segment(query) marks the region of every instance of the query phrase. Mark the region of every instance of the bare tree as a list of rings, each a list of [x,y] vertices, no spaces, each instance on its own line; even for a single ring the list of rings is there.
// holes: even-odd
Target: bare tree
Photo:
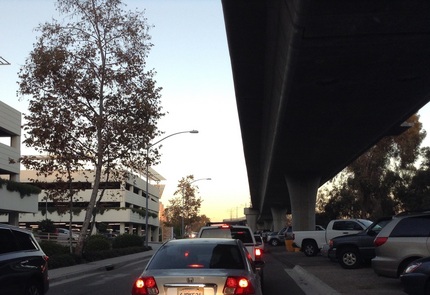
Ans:
[[[37,29],[40,34],[33,49],[19,73],[19,94],[24,97],[29,96],[29,114],[24,115],[25,123],[23,128],[26,132],[25,145],[49,156],[55,157],[57,162],[71,164],[73,168],[91,165],[95,171],[91,196],[75,253],[81,255],[84,240],[87,233],[99,190],[100,181],[102,176],[126,167],[136,172],[145,166],[145,161],[154,161],[158,156],[157,150],[152,148],[152,155],[146,155],[144,152],[150,141],[161,134],[157,127],[157,122],[164,114],[160,105],[161,88],[157,88],[154,78],[155,71],[145,69],[145,61],[152,46],[148,32],[149,27],[142,12],[125,11],[120,0],[57,0],[57,11],[65,17],[62,23],[55,20],[40,25]],[[46,171],[53,171],[55,167],[46,162]],[[24,158],[22,164],[32,164]],[[61,162],[64,156],[67,162]]]

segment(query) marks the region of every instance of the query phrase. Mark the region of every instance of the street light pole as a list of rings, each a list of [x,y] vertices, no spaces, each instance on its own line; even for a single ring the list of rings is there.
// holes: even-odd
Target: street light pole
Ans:
[[[145,241],[144,245],[148,247],[148,217],[149,217],[148,213],[148,209],[149,189],[149,153],[151,148],[159,143],[164,140],[172,136],[184,133],[190,133],[195,134],[199,132],[196,130],[192,130],[190,131],[184,131],[171,134],[150,145],[146,148],[146,153],[147,157],[146,162],[146,194],[145,215]]]
[[[185,214],[184,210],[183,211],[182,214],[181,234],[182,239],[183,238],[185,233],[184,220],[184,212]],[[182,190],[183,202],[183,210],[184,209],[185,209],[185,191],[183,186]],[[190,187],[192,183],[202,180],[211,180],[211,178],[203,178],[195,180],[189,182]]]

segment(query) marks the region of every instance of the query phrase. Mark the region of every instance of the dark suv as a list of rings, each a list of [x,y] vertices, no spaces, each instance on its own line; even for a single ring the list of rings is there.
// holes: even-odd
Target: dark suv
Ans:
[[[14,226],[0,224],[0,294],[33,295],[41,295],[46,293],[49,289],[48,272],[48,258],[42,250],[37,242],[31,232]]]
[[[329,241],[328,256],[332,261],[338,261],[343,268],[350,269],[358,268],[363,264],[370,263],[371,259],[375,257],[375,251],[374,240],[377,235],[392,219],[392,217],[384,217],[373,223],[365,230],[356,234],[337,236]]]

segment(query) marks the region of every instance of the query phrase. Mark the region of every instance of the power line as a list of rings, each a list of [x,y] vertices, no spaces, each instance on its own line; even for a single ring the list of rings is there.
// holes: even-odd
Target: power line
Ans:
[[[2,57],[0,55],[0,65],[10,65],[10,63]]]

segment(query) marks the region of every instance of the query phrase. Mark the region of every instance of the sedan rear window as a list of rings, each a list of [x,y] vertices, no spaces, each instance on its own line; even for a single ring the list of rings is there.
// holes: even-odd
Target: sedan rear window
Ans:
[[[247,244],[253,244],[253,240],[251,232],[245,229],[241,228],[217,228],[213,227],[215,228],[208,228],[203,230],[201,234],[200,238],[229,238],[238,239],[242,241],[242,243]]]
[[[148,266],[148,269],[177,269],[198,268],[221,269],[244,269],[244,265],[243,258],[240,251],[236,245],[215,244],[195,244],[191,245],[165,245],[157,252]]]

